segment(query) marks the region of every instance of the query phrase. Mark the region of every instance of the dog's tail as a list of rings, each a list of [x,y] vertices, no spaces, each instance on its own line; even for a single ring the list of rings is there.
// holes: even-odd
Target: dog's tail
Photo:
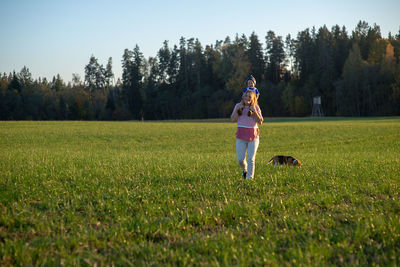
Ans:
[[[272,158],[268,161],[267,165],[271,163],[273,160],[273,158]]]

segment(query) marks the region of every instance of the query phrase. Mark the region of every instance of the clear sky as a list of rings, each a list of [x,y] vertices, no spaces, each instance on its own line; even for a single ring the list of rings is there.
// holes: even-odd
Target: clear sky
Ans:
[[[260,41],[264,44],[266,33],[270,30],[283,37],[290,33],[295,38],[298,32],[314,26],[318,29],[325,24],[330,30],[333,25],[346,26],[349,36],[361,19],[372,25],[376,23],[380,27],[383,37],[387,37],[389,32],[396,35],[400,29],[400,0],[282,0],[278,1],[262,0],[245,1],[227,0],[205,0],[199,1],[181,0],[160,1],[154,0],[131,1],[125,0],[96,1],[78,0],[0,0],[0,73],[19,72],[24,65],[29,68],[34,78],[45,77],[50,79],[58,73],[66,82],[72,80],[72,73],[77,73],[84,79],[84,68],[92,54],[105,66],[109,57],[113,57],[113,70],[117,78],[121,76],[121,60],[124,49],[133,49],[137,43],[145,57],[156,56],[157,52],[162,46],[164,40],[168,40],[171,48],[174,44],[179,45],[179,37],[198,38],[203,47],[229,36],[233,38],[236,34],[249,36],[254,31],[258,36]]]

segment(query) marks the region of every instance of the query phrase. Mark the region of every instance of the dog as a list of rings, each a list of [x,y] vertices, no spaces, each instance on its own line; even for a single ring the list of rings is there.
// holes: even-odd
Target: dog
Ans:
[[[267,164],[267,165],[273,162],[275,168],[279,163],[279,165],[283,165],[296,166],[301,167],[302,165],[300,161],[295,158],[291,156],[288,156],[279,155],[272,157]]]

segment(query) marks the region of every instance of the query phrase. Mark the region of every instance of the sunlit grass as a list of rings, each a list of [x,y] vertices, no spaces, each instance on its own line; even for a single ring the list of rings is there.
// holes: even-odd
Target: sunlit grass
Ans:
[[[185,265],[233,265],[280,265],[284,264],[307,265],[381,265],[400,264],[400,118],[382,119],[266,122],[261,129],[260,146],[257,154],[255,179],[251,181],[240,180],[241,171],[235,160],[235,124],[220,122],[26,122],[0,122],[0,265],[54,264],[77,265],[93,264],[142,265],[162,264]],[[293,155],[303,163],[303,168],[274,167],[265,163],[276,154]]]

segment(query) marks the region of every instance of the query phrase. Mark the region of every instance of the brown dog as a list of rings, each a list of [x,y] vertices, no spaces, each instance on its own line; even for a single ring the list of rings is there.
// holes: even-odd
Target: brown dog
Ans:
[[[271,158],[267,164],[267,165],[271,163],[272,162],[274,163],[274,167],[276,167],[278,164],[281,165],[297,166],[300,167],[302,166],[301,162],[295,158],[291,156],[285,156],[279,155]]]

